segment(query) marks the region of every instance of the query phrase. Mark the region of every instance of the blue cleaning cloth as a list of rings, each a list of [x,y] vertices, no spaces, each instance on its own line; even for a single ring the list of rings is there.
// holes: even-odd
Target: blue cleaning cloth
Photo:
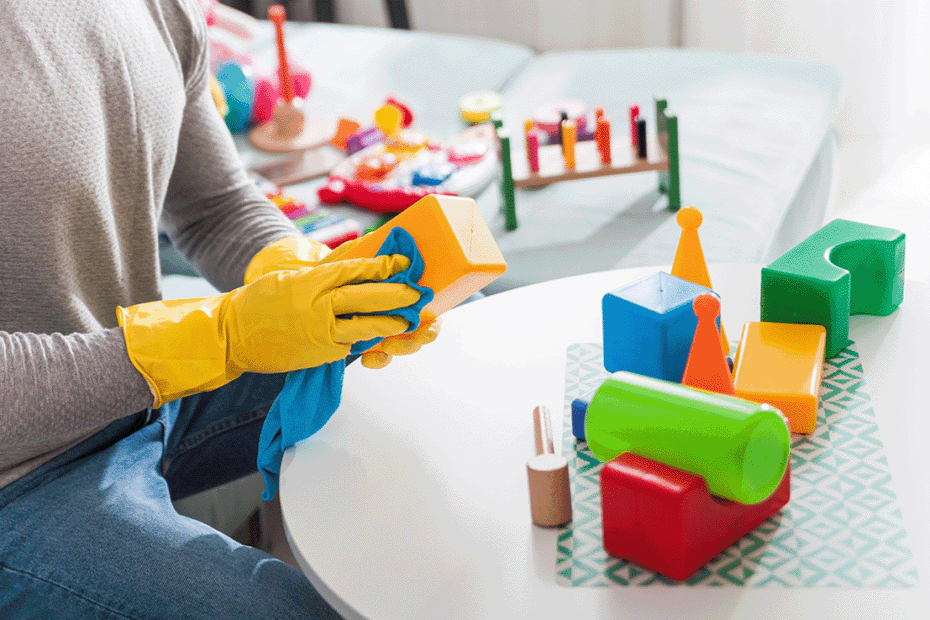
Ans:
[[[282,390],[269,410],[260,435],[257,463],[265,482],[264,500],[270,500],[277,493],[282,458],[285,449],[312,435],[325,425],[340,404],[344,372],[346,363],[344,359],[317,367],[288,373]],[[412,236],[402,228],[393,228],[376,255],[403,254],[412,260],[409,268],[389,278],[385,282],[406,284],[420,292],[420,299],[412,305],[384,313],[366,313],[371,314],[390,314],[404,318],[410,323],[409,332],[419,328],[420,311],[434,298],[434,293],[430,288],[417,285],[423,273],[425,265]],[[351,348],[351,354],[360,354],[380,342],[380,337],[368,341],[355,343]]]

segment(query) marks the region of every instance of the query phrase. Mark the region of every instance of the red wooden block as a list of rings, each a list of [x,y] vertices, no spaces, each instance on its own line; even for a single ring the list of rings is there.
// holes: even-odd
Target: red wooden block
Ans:
[[[770,497],[758,504],[748,505],[716,497],[708,493],[705,480],[698,476],[632,453],[624,453],[604,465],[600,473],[604,548],[610,554],[677,581],[686,580],[719,554],[780,510],[790,500],[790,469],[786,472],[782,483]]]

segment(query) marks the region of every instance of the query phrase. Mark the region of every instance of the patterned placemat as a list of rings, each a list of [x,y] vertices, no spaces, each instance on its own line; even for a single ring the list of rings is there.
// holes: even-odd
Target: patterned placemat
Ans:
[[[558,583],[568,586],[652,585],[906,587],[917,585],[918,575],[905,531],[858,354],[853,344],[825,362],[817,429],[812,435],[792,435],[791,500],[783,510],[729,548],[682,585],[605,553],[602,542],[599,472],[602,465],[571,432],[571,401],[597,386],[607,374],[602,363],[602,345],[595,343],[571,344],[567,353],[563,451],[569,459],[574,521],[559,531],[556,570]]]

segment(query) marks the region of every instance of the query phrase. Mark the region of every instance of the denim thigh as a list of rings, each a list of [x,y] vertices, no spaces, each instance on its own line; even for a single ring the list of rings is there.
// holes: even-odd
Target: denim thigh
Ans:
[[[268,411],[284,385],[286,374],[268,374],[247,373],[216,390],[186,397],[166,404],[157,411],[157,419],[165,428],[164,454],[160,464],[161,473],[167,480],[173,501],[181,499],[257,471],[257,453],[259,436]]]
[[[175,513],[168,484],[162,473],[166,445],[173,445],[167,433],[169,422],[155,423],[149,412],[129,417],[0,491],[0,617],[13,619],[118,618],[124,619],[225,618],[339,618],[299,571],[257,549],[244,546],[204,524]],[[199,432],[209,427],[194,423]]]

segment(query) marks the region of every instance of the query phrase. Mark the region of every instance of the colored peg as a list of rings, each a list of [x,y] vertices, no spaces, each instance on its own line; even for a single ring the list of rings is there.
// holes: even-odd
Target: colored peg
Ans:
[[[286,12],[284,6],[280,5],[271,5],[268,10],[269,19],[274,23],[278,53],[279,65],[279,74],[281,85],[281,93],[286,102],[290,103],[293,99],[293,85],[290,76],[288,65],[286,50],[284,43],[283,26],[286,16]]]
[[[637,128],[636,123],[639,116],[639,105],[634,105],[630,107],[630,118],[631,140],[631,145],[635,148],[637,145]]]
[[[572,520],[572,510],[568,466],[568,461],[563,455],[557,454],[554,448],[549,409],[545,406],[537,406],[533,412],[536,455],[529,459],[527,463],[531,512],[533,523],[545,527],[559,526]]]
[[[646,126],[646,122],[645,118],[637,118],[636,122],[637,148],[637,156],[641,159],[647,159],[647,147]]]
[[[610,165],[611,161],[610,126],[610,122],[607,117],[602,116],[597,119],[595,134],[595,139],[601,158],[602,165]]]
[[[562,133],[562,141],[565,164],[566,169],[573,170],[575,167],[575,147],[577,132],[577,127],[575,122],[571,120],[564,120],[561,125]]]
[[[682,384],[697,388],[735,396],[734,384],[730,373],[729,366],[722,348],[719,332],[717,328],[717,319],[720,314],[720,300],[715,294],[703,293],[694,298],[693,309],[697,319],[697,325],[682,380]]]
[[[526,135],[527,149],[527,155],[530,171],[534,173],[539,173],[539,131],[534,128],[530,128]]]
[[[599,106],[595,108],[595,120],[597,120],[603,117],[604,116],[604,112],[603,107]]]

